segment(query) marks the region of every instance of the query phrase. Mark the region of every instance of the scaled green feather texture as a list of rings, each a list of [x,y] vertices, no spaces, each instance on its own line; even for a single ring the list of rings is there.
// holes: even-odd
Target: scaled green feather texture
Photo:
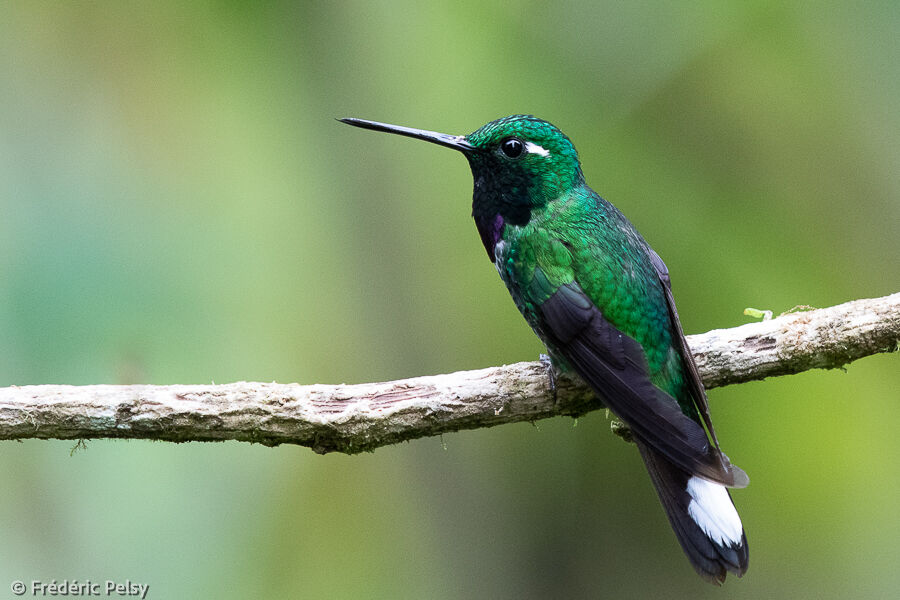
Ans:
[[[661,283],[650,262],[647,244],[617,209],[584,186],[580,186],[532,211],[532,219],[524,226],[506,226],[497,263],[498,269],[516,304],[533,328],[537,328],[536,309],[561,287],[574,281],[614,326],[640,343],[646,352],[652,382],[678,400],[683,412],[696,419],[696,410],[686,388],[681,358],[673,344],[673,335]],[[555,364],[566,369],[566,362],[550,347]],[[597,231],[605,231],[603,241],[596,237]]]

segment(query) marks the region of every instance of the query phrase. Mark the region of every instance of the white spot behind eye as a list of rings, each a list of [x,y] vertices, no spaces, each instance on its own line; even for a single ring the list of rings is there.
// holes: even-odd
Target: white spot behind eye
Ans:
[[[550,152],[546,149],[532,142],[526,142],[525,145],[526,151],[530,153],[537,154],[541,156],[549,156]]]

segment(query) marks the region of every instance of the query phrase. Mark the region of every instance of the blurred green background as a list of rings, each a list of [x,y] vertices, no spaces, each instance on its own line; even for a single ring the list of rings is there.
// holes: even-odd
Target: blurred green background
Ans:
[[[526,111],[554,122],[576,142],[589,184],[626,213],[668,263],[687,332],[741,325],[746,305],[782,312],[798,304],[823,306],[900,291],[900,109],[900,11],[895,2],[835,5],[764,2],[448,3],[7,3],[0,21],[0,385],[52,383],[365,382],[534,360],[541,350],[488,261],[470,218],[471,177],[463,157],[442,148],[338,125],[333,117],[353,116],[463,134],[498,116]],[[95,441],[70,457],[71,442],[5,443],[0,450],[0,598],[11,597],[11,580],[129,580],[151,584],[149,598],[887,598],[900,589],[898,357],[884,355],[855,362],[846,371],[816,372],[711,391],[712,411],[725,451],[751,475],[752,485],[734,494],[751,542],[749,574],[716,590],[696,577],[676,542],[634,448],[613,437],[604,414],[453,434],[390,447],[362,456],[317,456],[305,448]]]

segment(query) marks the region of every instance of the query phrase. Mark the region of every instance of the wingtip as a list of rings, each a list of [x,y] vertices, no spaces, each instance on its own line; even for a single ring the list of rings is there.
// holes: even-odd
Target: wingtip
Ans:
[[[729,481],[723,482],[728,488],[739,489],[747,487],[750,481],[747,473],[737,466],[730,462],[730,460],[725,453],[719,452],[724,469],[729,475]]]
[[[731,470],[733,474],[733,485],[728,486],[732,488],[739,489],[744,488],[748,486],[750,481],[748,475],[740,468],[731,464]]]

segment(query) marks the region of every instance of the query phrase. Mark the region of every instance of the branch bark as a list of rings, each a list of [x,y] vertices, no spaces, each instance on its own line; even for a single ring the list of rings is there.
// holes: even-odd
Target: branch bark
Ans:
[[[44,385],[0,388],[0,439],[76,439],[109,438],[149,439],[175,442],[240,440],[274,446],[283,443],[305,445],[320,453],[336,451],[355,454],[402,441],[449,432],[564,415],[577,416],[603,406],[577,377],[558,377],[554,396],[544,364],[534,361],[505,366],[379,383],[348,385],[309,385],[243,382],[221,385],[100,385],[80,386]],[[782,315],[774,319],[687,337],[703,379],[709,388],[821,368],[837,368],[866,355],[897,350],[900,343],[900,292],[883,298],[857,300],[828,308]]]

